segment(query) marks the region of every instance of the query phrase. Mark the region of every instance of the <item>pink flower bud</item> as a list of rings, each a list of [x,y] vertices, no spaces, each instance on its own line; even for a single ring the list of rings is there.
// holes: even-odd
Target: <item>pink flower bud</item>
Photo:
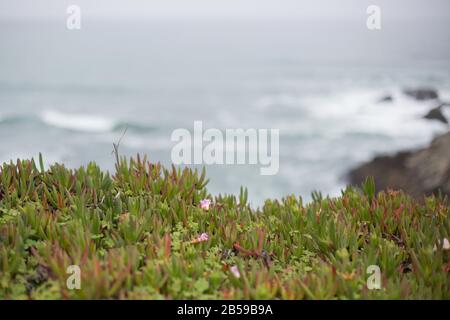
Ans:
[[[235,265],[231,267],[230,270],[235,277],[239,279],[241,277],[238,267]]]
[[[208,211],[212,202],[210,199],[204,199],[200,201],[200,208],[204,210]]]

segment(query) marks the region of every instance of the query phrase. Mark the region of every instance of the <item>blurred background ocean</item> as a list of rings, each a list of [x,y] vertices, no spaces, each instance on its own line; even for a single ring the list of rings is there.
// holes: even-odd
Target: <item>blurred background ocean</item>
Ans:
[[[29,1],[0,1],[0,161],[37,156],[40,151],[48,163],[58,161],[74,168],[94,160],[104,169],[113,170],[112,142],[117,142],[126,126],[128,130],[120,145],[123,155],[148,154],[151,160],[170,164],[171,134],[174,129],[185,128],[191,131],[195,120],[202,120],[205,128],[256,128],[276,128],[280,130],[280,170],[276,176],[260,176],[258,166],[207,166],[211,193],[238,193],[240,185],[248,187],[251,201],[258,205],[264,199],[295,193],[308,200],[312,191],[317,190],[335,196],[346,183],[345,174],[352,168],[376,155],[427,145],[435,135],[449,130],[444,123],[422,119],[436,101],[417,101],[403,94],[405,88],[428,87],[436,89],[443,101],[450,101],[450,24],[448,16],[450,5],[449,1],[398,1],[395,6],[386,1],[379,1],[383,16],[381,31],[370,31],[366,27],[368,1],[343,1],[338,7],[328,0],[318,2],[297,16],[288,9],[273,15],[268,4],[259,15],[256,1],[253,14],[233,15],[233,8],[240,8],[238,2],[231,2],[224,15],[215,16],[213,8],[198,15],[180,12],[171,16],[169,7],[147,16],[144,9],[151,13],[161,1],[150,1],[154,7],[133,1],[128,4],[99,1],[97,6],[86,1],[42,1],[39,9]],[[65,7],[78,2],[82,10],[82,29],[77,31],[67,31]],[[135,5],[136,9],[121,16],[121,9]],[[283,7],[283,1],[265,1],[260,2]],[[300,12],[306,7],[285,1]],[[379,102],[388,94],[394,99],[389,102]],[[101,15],[102,6],[115,6]],[[181,2],[173,1],[174,8],[183,8]],[[311,7],[319,13],[312,18]]]

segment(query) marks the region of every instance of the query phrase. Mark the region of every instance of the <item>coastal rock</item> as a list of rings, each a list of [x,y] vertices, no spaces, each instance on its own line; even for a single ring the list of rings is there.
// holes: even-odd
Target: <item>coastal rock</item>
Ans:
[[[437,194],[439,191],[446,195],[450,196],[450,132],[434,139],[429,147],[415,151],[400,152],[393,156],[379,156],[351,171],[348,178],[352,184],[359,185],[364,181],[367,176],[373,176],[375,180],[377,191],[389,189],[400,189],[413,196],[419,198],[425,195]]]
[[[409,96],[414,98],[414,99],[422,101],[422,100],[426,100],[437,99],[439,96],[437,91],[433,89],[429,88],[419,88],[417,89],[408,89],[404,90],[404,93]]]
[[[383,97],[377,102],[382,103],[388,103],[393,101],[393,97],[391,95],[387,95]]]
[[[430,110],[424,117],[425,119],[436,120],[440,121],[444,123],[448,124],[448,120],[444,115],[442,111],[443,105],[439,106]]]

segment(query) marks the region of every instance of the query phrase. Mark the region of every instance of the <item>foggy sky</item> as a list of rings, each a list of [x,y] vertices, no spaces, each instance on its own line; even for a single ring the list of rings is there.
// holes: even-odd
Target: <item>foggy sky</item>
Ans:
[[[121,19],[174,18],[228,18],[261,19],[270,18],[319,19],[364,19],[367,6],[372,4],[379,5],[382,10],[383,17],[387,19],[448,19],[450,15],[450,0],[312,0],[308,1],[296,0],[0,0],[0,19],[14,20],[19,19],[57,19],[65,17],[67,5],[76,4],[80,6],[84,18]]]

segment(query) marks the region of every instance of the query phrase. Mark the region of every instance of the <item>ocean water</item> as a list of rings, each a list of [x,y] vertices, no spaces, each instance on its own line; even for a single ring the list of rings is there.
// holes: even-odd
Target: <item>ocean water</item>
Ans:
[[[95,160],[105,170],[113,170],[112,142],[117,142],[127,126],[127,132],[120,144],[123,155],[147,154],[151,160],[170,164],[171,134],[174,129],[185,128],[191,131],[195,120],[202,120],[205,128],[232,129],[259,129],[274,128],[280,130],[280,167],[277,176],[260,176],[258,166],[206,166],[211,181],[208,187],[212,193],[238,193],[241,185],[248,187],[251,202],[257,206],[266,198],[274,198],[293,193],[309,199],[312,191],[319,190],[324,194],[337,195],[345,184],[347,171],[374,156],[427,145],[433,137],[448,130],[447,125],[421,118],[437,101],[418,102],[404,95],[402,89],[426,86],[437,89],[442,100],[450,101],[450,46],[448,21],[386,21],[380,31],[367,31],[364,20],[344,21],[163,21],[92,21],[86,20],[79,31],[67,31],[64,21],[0,21],[0,161],[37,156],[41,151],[47,163],[58,161],[74,168]],[[379,103],[380,99],[388,94],[393,97],[393,102]]]

